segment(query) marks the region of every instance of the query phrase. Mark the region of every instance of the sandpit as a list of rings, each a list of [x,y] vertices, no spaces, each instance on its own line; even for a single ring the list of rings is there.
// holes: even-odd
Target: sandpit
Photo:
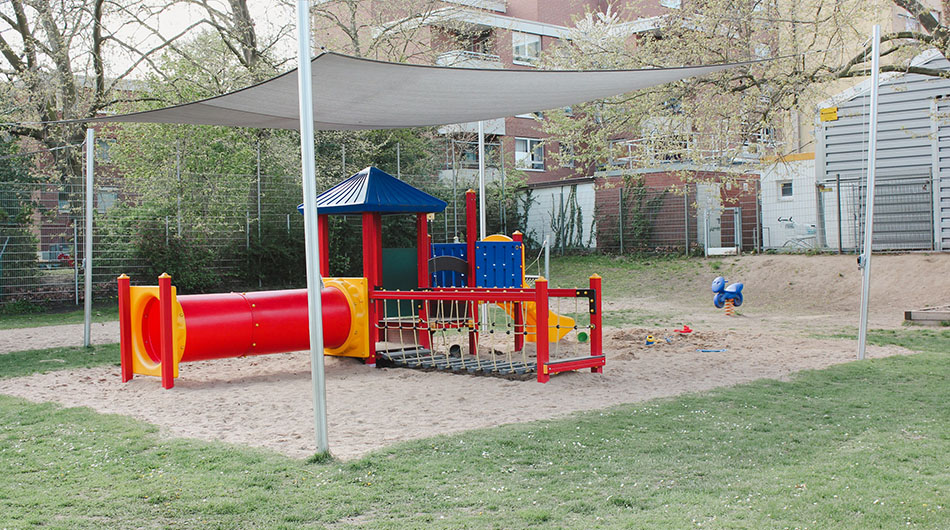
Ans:
[[[664,310],[698,330],[687,337],[673,333],[674,326],[613,328],[605,329],[607,365],[603,374],[584,372],[557,375],[548,384],[398,369],[372,369],[350,359],[326,358],[327,398],[331,452],[346,460],[398,442],[502,424],[560,417],[576,412],[737,384],[763,378],[783,379],[800,370],[819,368],[856,359],[856,342],[822,337],[826,334],[853,328],[858,323],[850,301],[834,304],[807,304],[807,298],[788,298],[795,311],[776,311],[773,304],[756,304],[754,296],[748,294],[741,316],[730,318],[716,311],[705,294],[694,303],[633,297],[608,300],[605,309],[615,311]],[[294,457],[307,457],[315,452],[309,354],[297,353],[183,364],[174,390],[163,391],[158,379],[138,376],[128,384],[120,383],[118,366],[49,373],[0,381],[0,392],[34,401],[89,407],[99,412],[123,414],[158,425],[166,435],[221,441],[273,450]],[[0,352],[59,345],[58,340],[74,345],[82,327],[60,326],[30,331],[18,330],[0,331]],[[871,314],[876,325],[900,325],[902,300],[891,316],[890,304]],[[801,269],[800,257],[766,256],[741,260],[768,259],[782,279],[790,277],[775,262]],[[837,261],[808,258],[814,270],[797,270],[794,275],[824,274]],[[909,353],[900,347],[868,347],[869,358]],[[920,288],[921,292],[948,291],[948,273],[938,283]],[[99,325],[101,340],[108,342],[111,332],[117,340],[116,324]],[[647,333],[662,339],[651,347],[643,343]],[[950,267],[950,256],[939,256],[939,267]],[[893,261],[894,268],[909,267],[907,263]],[[921,260],[923,255],[912,255],[903,261]],[[701,352],[697,349],[727,349],[722,352]]]

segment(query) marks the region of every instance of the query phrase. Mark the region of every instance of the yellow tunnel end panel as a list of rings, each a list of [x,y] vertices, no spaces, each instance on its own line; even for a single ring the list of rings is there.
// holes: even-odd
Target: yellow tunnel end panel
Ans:
[[[161,364],[159,359],[161,354],[160,333],[159,288],[155,286],[132,286],[130,290],[130,298],[132,357],[133,374],[161,376]],[[178,364],[183,355],[186,339],[186,329],[184,315],[180,304],[177,299],[177,288],[171,287],[173,325],[172,336],[174,359],[173,376],[178,377]],[[155,359],[148,352],[153,352]]]
[[[325,348],[325,355],[364,358],[369,357],[369,334],[368,291],[366,278],[323,278],[324,287],[337,289],[345,295],[349,308],[351,317],[350,328],[350,333],[343,345],[336,348]]]

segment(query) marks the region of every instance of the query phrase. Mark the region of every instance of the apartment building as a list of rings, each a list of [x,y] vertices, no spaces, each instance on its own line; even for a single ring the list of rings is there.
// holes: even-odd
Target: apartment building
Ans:
[[[534,69],[542,53],[568,37],[572,24],[587,11],[606,11],[609,2],[601,0],[458,0],[447,2],[443,12],[427,17],[434,46],[439,52],[434,61],[441,66],[479,68]],[[578,173],[572,163],[560,164],[552,154],[553,150],[568,149],[550,141],[545,143],[546,136],[538,123],[541,111],[570,113],[569,109],[541,109],[537,112],[483,122],[486,146],[486,172],[489,179],[503,178],[501,159],[524,172],[528,185],[541,185],[574,177]],[[477,140],[478,122],[442,127],[440,131],[445,137],[445,162],[442,173],[443,178],[470,183],[478,174]],[[679,0],[654,0],[636,8],[636,13],[624,13],[631,23],[630,34],[655,29],[658,16],[670,9],[679,8]],[[499,90],[497,97],[505,98],[504,90]]]

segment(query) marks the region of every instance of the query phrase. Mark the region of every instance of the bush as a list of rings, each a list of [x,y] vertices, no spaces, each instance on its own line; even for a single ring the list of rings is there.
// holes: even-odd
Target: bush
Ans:
[[[278,228],[264,226],[262,230],[262,236],[259,242],[252,239],[248,253],[249,265],[245,281],[250,287],[289,288],[302,287],[306,282],[305,241],[299,237]]]
[[[202,293],[219,291],[234,283],[233,274],[225,271],[219,263],[229,252],[214,252],[207,243],[196,237],[170,235],[166,237],[162,231],[146,230],[137,237],[136,254],[138,259],[145,263],[152,279],[163,273],[171,274],[173,283],[183,293]]]

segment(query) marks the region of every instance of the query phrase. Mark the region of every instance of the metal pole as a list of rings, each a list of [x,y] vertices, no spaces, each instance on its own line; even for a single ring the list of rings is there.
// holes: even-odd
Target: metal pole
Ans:
[[[842,222],[841,215],[841,181],[840,174],[836,174],[836,190],[837,224],[838,254],[842,254],[843,252]]]
[[[90,347],[91,343],[92,290],[93,261],[92,257],[93,247],[93,210],[94,154],[95,134],[93,129],[89,128],[86,132],[86,147],[85,152],[86,158],[85,223],[84,258],[84,347]]]
[[[478,121],[478,149],[479,171],[479,238],[483,239],[487,236],[486,221],[485,181],[484,138],[484,121]]]
[[[709,254],[708,252],[709,246],[709,230],[708,226],[709,218],[709,213],[710,213],[708,209],[704,209],[703,215],[704,223],[703,221],[704,239],[704,257],[708,258]]]
[[[401,178],[401,155],[400,144],[398,141],[396,145],[397,167],[397,178]]]
[[[619,252],[621,255],[624,253],[623,230],[623,186],[617,189],[619,190],[618,199],[618,222],[619,244]]]
[[[74,230],[73,249],[72,256],[73,254],[74,270],[74,283],[75,305],[79,305],[80,301],[79,288],[79,271],[78,250],[78,226],[76,221],[74,219],[73,226]]]
[[[753,181],[755,192],[755,218],[756,222],[755,233],[754,248],[757,252],[761,252],[761,217],[762,209],[761,196],[760,183],[757,179]]]
[[[501,224],[502,228],[501,231],[504,235],[508,233],[506,209],[505,207],[507,195],[506,192],[506,184],[505,179],[506,177],[504,165],[504,161],[502,157],[501,145],[499,143],[498,148],[500,173],[501,179],[501,193],[500,210]]]
[[[863,275],[858,352],[858,359],[862,361],[865,357],[870,280],[870,271],[872,248],[874,192],[876,165],[876,154],[878,115],[879,80],[880,58],[880,25],[875,25],[873,29],[872,42],[872,67],[868,154],[867,195],[866,193],[864,246],[860,264],[863,269]]]
[[[176,145],[176,163],[177,187],[177,231],[176,233],[179,238],[181,237],[181,227],[182,223],[181,208],[181,188],[182,182],[180,162],[181,155],[180,150],[180,143]]]
[[[341,145],[341,156],[342,170],[344,177],[346,174],[346,148],[345,143]]]
[[[546,235],[543,243],[544,249],[544,271],[545,269],[544,277],[550,281],[550,243],[549,236]]]
[[[451,140],[453,182],[453,207],[454,225],[453,229],[454,233],[454,240],[457,240],[458,236],[458,212],[457,189],[457,184],[458,176],[456,163],[455,146],[455,140]]]
[[[258,138],[257,143],[257,165],[256,169],[257,175],[257,223],[258,243],[260,243],[262,238],[261,229],[262,224],[261,219],[261,161],[260,141]]]
[[[297,0],[298,56],[298,89],[299,95],[301,157],[303,189],[308,306],[312,383],[316,444],[318,453],[327,453],[329,449],[327,430],[326,392],[325,380],[321,290],[322,280],[319,275],[320,251],[317,207],[316,202],[317,194],[315,174],[315,160],[312,93],[309,0]]]
[[[687,183],[684,189],[684,227],[685,249],[685,257],[688,258],[689,256],[689,188]]]

